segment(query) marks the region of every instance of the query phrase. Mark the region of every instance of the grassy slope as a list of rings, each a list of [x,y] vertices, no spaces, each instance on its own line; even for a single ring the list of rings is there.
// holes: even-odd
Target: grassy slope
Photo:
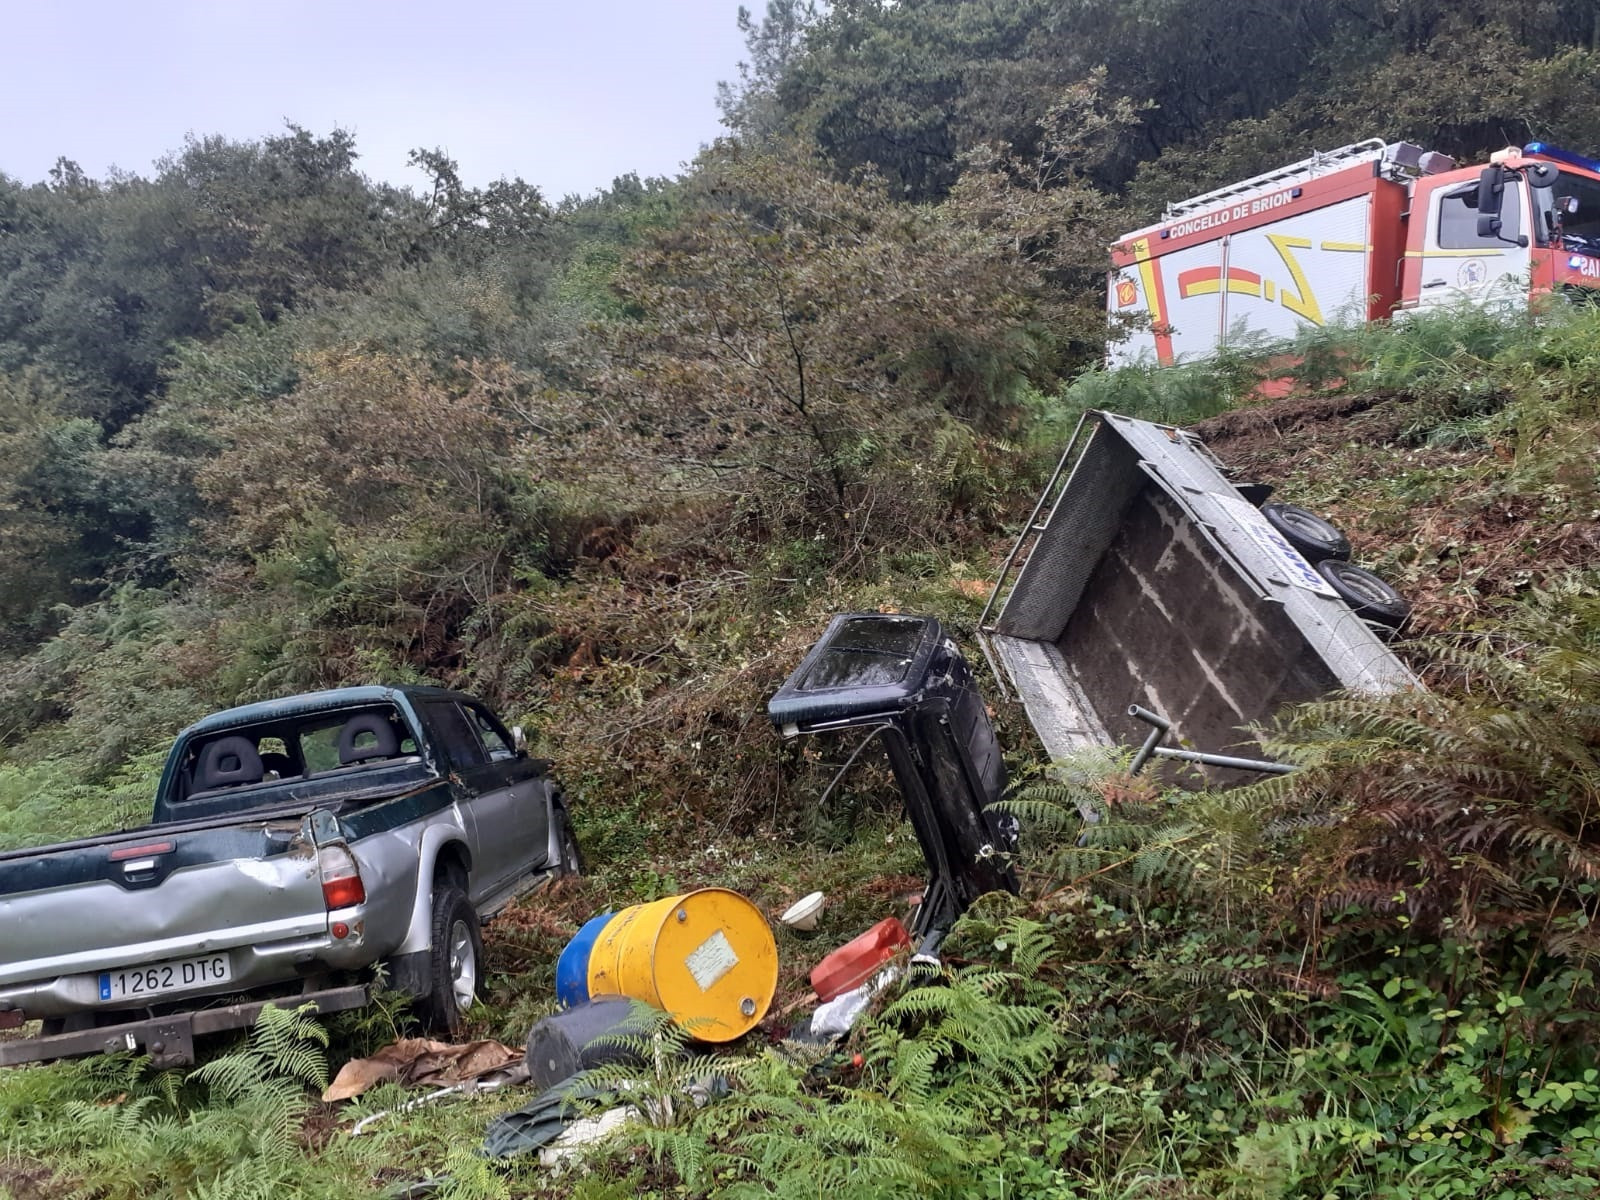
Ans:
[[[1133,907],[1117,875],[1064,888],[1060,875],[1036,874],[1046,895],[1023,911],[1052,936],[1049,946],[1022,964],[1003,914],[982,915],[957,944],[959,958],[996,960],[1027,980],[984,1020],[1003,1026],[1007,1014],[1044,1000],[1058,1044],[1026,1057],[987,1119],[958,1086],[965,1057],[945,1042],[934,1078],[908,1085],[907,1067],[871,1034],[863,1045],[874,1074],[829,1103],[881,1137],[877,1151],[921,1145],[916,1180],[889,1173],[881,1193],[1014,1195],[1581,1195],[1590,1184],[1560,1140],[1505,1134],[1503,1111],[1463,1104],[1434,1134],[1379,1137],[1397,1117],[1360,1116],[1453,1064],[1430,1052],[1381,1085],[1382,1062],[1318,1058],[1327,1045],[1388,1045],[1362,1022],[1424,1020],[1401,1011],[1421,970],[1370,974],[1378,1002],[1346,998],[1313,1005],[1285,1035],[1281,1020],[1294,988],[1261,986],[1260,931],[1238,915],[1206,914],[1205,945],[1183,900],[1162,894],[1166,909]],[[819,579],[754,603],[741,590],[701,592],[694,621],[670,593],[639,592],[643,622],[677,623],[688,671],[664,690],[659,679],[626,658],[579,664],[539,718],[552,756],[568,766],[593,876],[517,904],[487,937],[492,976],[477,1030],[515,1043],[550,1002],[554,954],[589,914],[705,882],[743,889],[769,911],[821,886],[833,898],[813,943],[780,932],[780,1004],[803,991],[803,974],[820,951],[900,906],[919,868],[909,830],[891,820],[882,788],[864,785],[822,814],[798,798],[819,792],[827,765],[780,757],[759,703],[800,654],[828,611],[885,605],[939,611],[959,629],[975,619],[973,577],[987,572],[934,556],[865,584]],[[1217,454],[1242,473],[1332,517],[1352,535],[1358,555],[1416,599],[1419,632],[1484,629],[1529,588],[1593,568],[1600,526],[1594,473],[1600,320],[1589,318],[1535,336],[1471,320],[1361,336],[1335,360],[1344,379],[1309,396],[1228,412],[1201,425]],[[353,1195],[450,1158],[505,1100],[462,1105],[453,1112],[408,1116],[389,1123],[380,1154],[353,1151],[340,1129],[352,1115],[313,1111],[281,1187],[314,1180]],[[127,1104],[128,1082],[77,1067],[15,1073],[0,1083],[0,1111],[14,1132],[0,1180],[17,1197],[54,1194],[62,1178],[95,1178],[105,1195],[137,1194],[107,1175],[104,1137],[29,1134],[30,1094],[74,1093],[99,1106]],[[793,1173],[823,1170],[780,1138],[757,1172],[748,1145],[709,1176],[656,1140],[634,1139],[577,1190],[610,1195],[738,1190],[765,1176],[799,1194]],[[769,1119],[742,1108],[728,1125],[695,1125],[692,1140],[709,1155]],[[1149,970],[1150,956],[1189,955],[1204,976],[1177,987]],[[888,1112],[956,1114],[958,1147],[928,1125],[889,1128]],[[538,1174],[481,1179],[482,1195],[543,1191]],[[383,1040],[382,1019],[344,1030],[336,1056]],[[916,1039],[943,1019],[922,1012],[889,1023]],[[1122,398],[1154,415],[1170,415],[1171,380],[1163,396]],[[1480,1062],[1452,1084],[1470,1090],[1495,1074]],[[1066,404],[1106,393],[1104,380],[1087,380]],[[1011,745],[1022,745],[1016,713],[999,713]],[[1332,1114],[1314,1099],[1357,1088]],[[845,1138],[827,1152],[847,1158],[869,1152]],[[1007,542],[973,548],[970,560],[999,557]],[[746,1082],[755,1096],[780,1090],[772,1080]]]

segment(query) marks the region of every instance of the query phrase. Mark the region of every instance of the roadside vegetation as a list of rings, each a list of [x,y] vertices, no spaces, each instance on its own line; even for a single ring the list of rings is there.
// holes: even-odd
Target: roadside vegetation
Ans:
[[[1376,131],[1468,156],[1528,135],[1600,150],[1595,11],[1553,3],[1514,17],[1485,4],[1279,5],[1267,29],[1237,4],[1072,4],[774,5],[750,22],[751,72],[724,96],[731,134],[677,182],[622,179],[601,195],[552,203],[521,180],[473,190],[441,154],[418,155],[428,186],[415,194],[364,180],[349,136],[293,130],[258,143],[194,140],[150,177],[92,181],[67,162],[37,186],[0,178],[0,849],[137,822],[175,729],[214,707],[333,684],[427,679],[477,691],[526,728],[563,778],[592,874],[518,904],[487,935],[492,975],[473,1031],[517,1044],[552,1003],[554,956],[588,915],[705,883],[735,887],[771,911],[817,887],[831,898],[815,940],[780,931],[782,1005],[819,955],[905,903],[921,872],[914,841],[869,762],[817,802],[846,753],[782,745],[763,705],[834,611],[927,611],[969,636],[1013,529],[1081,411],[1102,408],[1198,426],[1224,462],[1331,518],[1417,609],[1399,649],[1429,691],[1381,701],[1333,700],[1286,714],[1268,741],[1299,773],[1234,792],[1158,791],[1105,758],[1043,775],[1019,712],[996,709],[1028,833],[1022,898],[988,898],[959,926],[939,985],[888,994],[838,1057],[812,1062],[754,1043],[729,1068],[729,1096],[613,1140],[574,1174],[483,1162],[472,1149],[508,1095],[395,1114],[353,1140],[353,1120],[404,1102],[393,1086],[337,1110],[314,1099],[329,1070],[409,1028],[391,1006],[321,1024],[280,1012],[188,1073],[112,1058],[0,1074],[0,1196],[359,1196],[442,1172],[444,1196],[1294,1197],[1584,1197],[1600,1193],[1600,1087],[1593,922],[1600,875],[1600,312],[1573,307],[1513,319],[1471,312],[1319,335],[1293,348],[1294,395],[1261,404],[1252,388],[1284,367],[1241,358],[1164,372],[1098,370],[1103,244],[1172,197]],[[653,1087],[669,1091],[687,1070],[661,1057]]]

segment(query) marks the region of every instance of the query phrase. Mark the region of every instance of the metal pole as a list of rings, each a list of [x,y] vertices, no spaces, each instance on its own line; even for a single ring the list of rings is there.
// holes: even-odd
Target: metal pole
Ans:
[[[1249,770],[1270,774],[1285,775],[1292,773],[1296,768],[1288,764],[1201,752],[1162,747],[1155,747],[1153,755],[1219,767]]]
[[[1137,775],[1152,755],[1178,760],[1225,768],[1251,770],[1264,773],[1283,775],[1292,773],[1295,769],[1292,765],[1240,757],[1163,747],[1158,744],[1171,728],[1170,721],[1138,705],[1129,705],[1128,714],[1154,727],[1130,764],[1129,775]]]
[[[1156,714],[1137,705],[1131,705],[1128,710],[1129,714],[1152,725],[1152,729],[1132,761],[1129,770],[1130,775],[1138,775],[1159,743],[1170,729],[1170,722]]]

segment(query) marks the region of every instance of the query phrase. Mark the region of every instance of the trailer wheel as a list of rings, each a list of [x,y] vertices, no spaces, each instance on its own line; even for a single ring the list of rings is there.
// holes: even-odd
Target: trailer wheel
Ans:
[[[482,948],[479,918],[465,894],[452,883],[441,880],[436,885],[432,902],[431,938],[427,992],[418,998],[417,1011],[425,1026],[432,1031],[455,1037],[462,1031],[467,1013],[473,1004],[481,978]]]
[[[1336,526],[1321,517],[1301,507],[1289,504],[1269,503],[1261,506],[1260,511],[1270,524],[1300,553],[1313,565],[1327,559],[1348,560],[1352,548],[1347,538]]]
[[[1410,615],[1410,605],[1391,585],[1373,573],[1350,563],[1334,559],[1326,559],[1316,564],[1316,570],[1357,616],[1391,635],[1402,627]]]

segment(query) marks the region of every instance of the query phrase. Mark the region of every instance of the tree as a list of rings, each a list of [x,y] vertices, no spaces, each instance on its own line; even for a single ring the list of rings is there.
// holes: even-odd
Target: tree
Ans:
[[[739,83],[718,82],[717,103],[725,125],[741,138],[758,143],[786,133],[785,115],[777,89],[799,60],[807,30],[818,22],[819,11],[815,0],[768,0],[764,18],[757,22],[749,9],[741,5],[738,10],[738,27],[745,37],[749,61],[738,64]]]
[[[73,579],[82,559],[76,548],[76,531],[64,514],[53,510],[43,476],[49,475],[53,444],[70,438],[71,424],[58,414],[59,395],[37,371],[0,376],[0,653],[22,651],[49,630],[51,607],[74,597]]]
[[[700,164],[698,202],[681,223],[627,263],[618,290],[639,319],[615,326],[611,365],[600,382],[604,406],[589,418],[589,432],[612,436],[614,444],[596,453],[626,462],[636,483],[659,492],[739,499],[770,531],[816,530],[836,534],[873,527],[875,537],[924,519],[942,500],[931,446],[953,425],[1001,429],[1012,392],[1048,338],[1044,325],[1051,303],[1040,272],[1016,251],[1016,238],[972,225],[963,211],[899,205],[871,172],[848,184],[832,178],[824,162],[799,150],[753,154],[723,143]]]

